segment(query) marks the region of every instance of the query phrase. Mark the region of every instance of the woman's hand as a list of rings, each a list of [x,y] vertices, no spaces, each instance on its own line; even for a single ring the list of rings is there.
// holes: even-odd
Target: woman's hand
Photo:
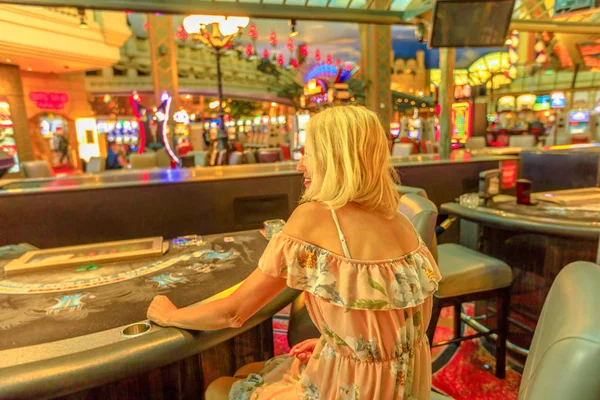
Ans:
[[[170,318],[173,312],[177,310],[177,308],[166,296],[161,295],[155,296],[147,311],[147,317],[154,322],[162,326],[169,326]]]
[[[309,360],[319,339],[308,339],[292,347],[289,354],[291,356],[296,356],[302,363],[306,364]]]

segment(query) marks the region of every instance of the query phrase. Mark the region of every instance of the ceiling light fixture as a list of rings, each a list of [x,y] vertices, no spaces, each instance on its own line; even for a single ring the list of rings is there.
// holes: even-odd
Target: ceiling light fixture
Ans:
[[[78,8],[78,12],[80,19],[80,28],[84,29],[88,29],[87,18],[85,13],[85,9],[81,8]]]
[[[293,37],[298,35],[299,32],[296,29],[296,21],[295,19],[291,19],[289,22],[289,24],[291,28],[289,35],[289,37]]]

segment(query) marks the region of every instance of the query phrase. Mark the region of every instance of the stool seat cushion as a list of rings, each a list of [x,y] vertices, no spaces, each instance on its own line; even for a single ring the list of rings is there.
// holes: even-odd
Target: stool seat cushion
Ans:
[[[434,295],[438,298],[446,298],[503,288],[510,286],[513,279],[512,269],[502,261],[457,244],[443,244],[438,246],[438,266],[443,279],[439,283],[438,291]]]
[[[444,395],[440,393],[436,392],[432,390],[431,393],[430,400],[452,400],[452,398]]]

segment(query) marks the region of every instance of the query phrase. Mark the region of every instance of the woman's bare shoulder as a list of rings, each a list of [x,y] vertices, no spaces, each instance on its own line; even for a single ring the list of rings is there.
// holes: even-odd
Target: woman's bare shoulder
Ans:
[[[312,231],[316,230],[318,225],[327,220],[327,216],[331,220],[331,211],[323,204],[316,202],[308,202],[300,205],[296,208],[286,223],[283,232],[291,236],[305,240],[310,239]]]

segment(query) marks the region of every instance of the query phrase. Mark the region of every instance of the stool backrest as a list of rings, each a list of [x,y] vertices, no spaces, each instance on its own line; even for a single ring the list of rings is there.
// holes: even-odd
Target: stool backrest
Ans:
[[[433,142],[434,141],[428,140],[425,143],[426,148],[426,152],[429,154],[431,154],[435,153],[435,150]]]
[[[554,281],[546,299],[536,327],[522,377],[518,398],[524,400],[561,399],[594,400],[600,399],[600,313],[597,308],[600,303],[600,266],[589,262],[574,262],[563,268]]]
[[[52,177],[52,174],[50,166],[47,161],[42,160],[37,161],[30,161],[21,163],[21,167],[22,173],[25,178],[45,178]]]
[[[210,153],[210,157],[209,164],[211,166],[217,165],[218,151],[215,147]]]
[[[140,154],[130,154],[130,161],[131,169],[144,169],[153,168],[157,167],[157,162],[156,153],[152,152]]]
[[[410,193],[419,195],[427,199],[429,199],[425,190],[421,188],[402,185],[395,184],[396,191],[401,195],[407,194]]]
[[[419,194],[412,193],[408,193],[401,196],[398,210],[408,217],[432,253],[435,249],[436,245],[435,238],[435,229],[437,221],[438,210],[434,203]]]
[[[194,160],[194,166],[200,166],[204,167],[209,165],[209,153],[206,151],[192,151],[188,153],[188,156],[193,156]]]
[[[243,152],[244,158],[246,163],[251,164],[257,163],[256,157],[254,151],[250,150],[246,150]]]
[[[171,159],[165,147],[158,149],[156,152],[156,156],[157,166],[161,168],[166,168],[170,167],[171,163]]]
[[[279,150],[263,150],[259,152],[259,162],[262,163],[268,163],[282,161],[281,156],[281,150],[277,149]]]
[[[464,146],[468,149],[481,149],[486,147],[486,138],[480,136],[478,137],[472,137],[467,140]]]
[[[413,151],[413,147],[414,147],[412,143],[394,143],[393,147],[392,148],[392,156],[396,156],[407,157],[411,155]]]
[[[535,136],[531,135],[511,135],[509,139],[509,146],[512,147],[520,147],[527,148],[534,147],[535,145],[536,140]]]
[[[500,146],[508,146],[510,142],[509,136],[510,135],[501,133],[497,135],[497,141]]]
[[[90,157],[90,159],[86,166],[85,171],[87,173],[100,173],[105,171],[106,165],[106,158],[104,157]]]
[[[235,165],[242,164],[242,153],[238,151],[235,151],[231,153],[229,157],[229,165]]]
[[[219,151],[216,163],[216,165],[226,165],[227,159],[227,150],[224,149]]]

